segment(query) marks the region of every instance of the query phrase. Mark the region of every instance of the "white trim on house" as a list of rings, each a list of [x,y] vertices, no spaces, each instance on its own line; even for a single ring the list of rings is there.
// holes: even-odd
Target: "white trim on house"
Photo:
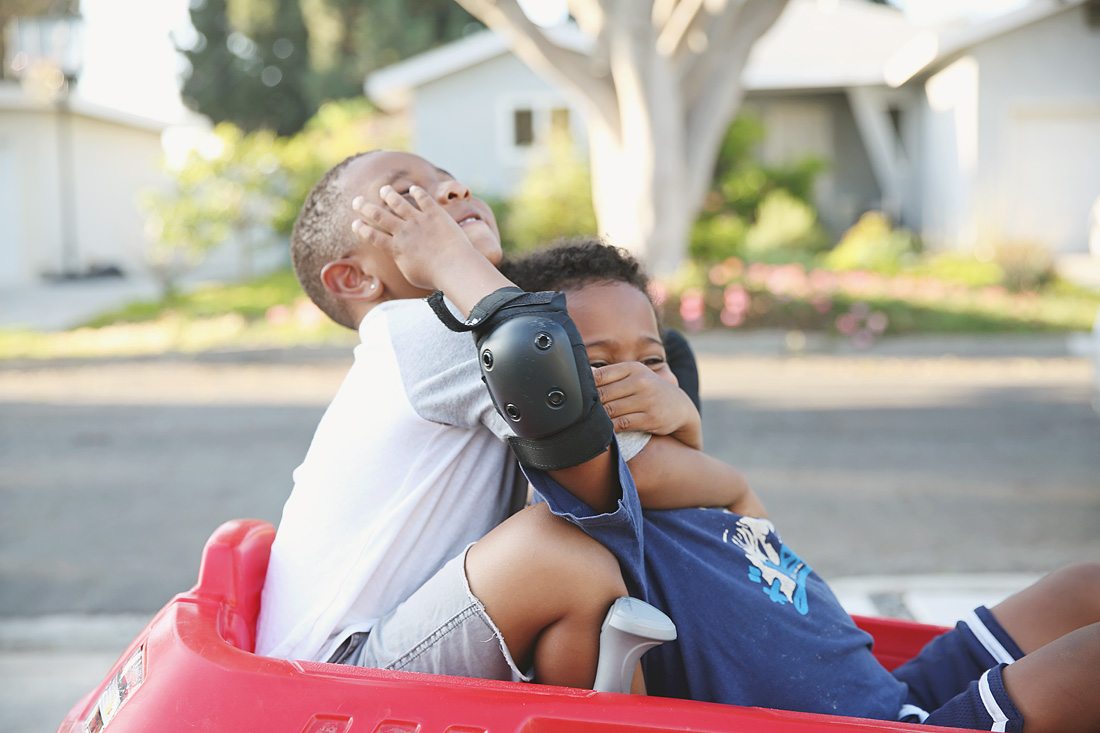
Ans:
[[[1034,0],[1015,11],[992,17],[982,22],[961,27],[949,28],[940,32],[928,31],[921,33],[899,49],[887,62],[885,70],[886,82],[893,87],[899,87],[919,75],[932,71],[954,56],[968,49],[997,37],[1082,5],[1089,0]]]
[[[409,58],[368,75],[364,83],[364,91],[369,98],[385,111],[394,111],[406,108],[410,102],[412,90],[419,86],[499,56],[510,51],[509,43],[505,38],[490,30],[483,30],[461,39]],[[592,41],[571,24],[545,31],[551,40],[558,45],[571,50],[583,53],[590,52]]]

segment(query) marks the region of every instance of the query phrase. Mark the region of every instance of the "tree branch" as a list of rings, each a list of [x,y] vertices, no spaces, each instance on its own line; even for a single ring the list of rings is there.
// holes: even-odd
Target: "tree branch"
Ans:
[[[688,177],[692,188],[692,201],[700,200],[705,192],[716,151],[733,112],[740,102],[744,91],[741,76],[754,43],[774,24],[788,4],[788,0],[752,0],[742,5],[737,25],[728,45],[718,46],[712,44],[705,55],[707,60],[704,67],[708,73],[701,81],[696,94],[691,97],[685,96],[685,109],[689,111],[686,125],[689,148],[687,152]]]
[[[706,52],[688,56],[681,61],[680,69],[685,101],[689,106],[698,100],[700,91],[716,68],[728,69],[729,65],[723,53],[713,53],[719,49],[729,49],[742,22],[742,14],[750,0],[733,0],[732,4],[725,7],[722,11],[711,16],[706,30],[708,41]]]
[[[617,128],[618,110],[613,88],[609,78],[602,78],[594,73],[589,57],[553,43],[540,28],[528,19],[515,0],[455,0],[461,6],[491,29],[508,39],[516,56],[538,73],[552,79],[579,96],[591,106],[593,111]]]
[[[665,24],[660,29],[656,44],[657,53],[669,58],[673,57],[680,47],[703,7],[705,0],[681,0],[672,10]]]

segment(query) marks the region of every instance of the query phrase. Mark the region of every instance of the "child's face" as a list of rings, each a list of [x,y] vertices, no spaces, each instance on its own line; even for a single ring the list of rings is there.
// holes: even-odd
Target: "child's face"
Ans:
[[[349,221],[352,214],[350,203],[355,196],[362,196],[367,202],[385,207],[378,193],[383,186],[390,185],[399,193],[407,196],[410,186],[417,185],[429,192],[460,226],[475,248],[495,265],[499,264],[502,256],[499,230],[492,211],[486,203],[472,195],[469,189],[448,173],[416,155],[402,152],[380,151],[360,157],[351,163],[342,177],[342,185],[347,194]],[[383,253],[375,251],[376,260],[392,279],[399,278],[401,283],[407,284],[392,261],[381,262],[379,256]],[[401,295],[400,283],[387,283],[391,292]]]
[[[577,328],[586,347],[591,366],[596,367],[623,362],[634,361],[643,363],[660,376],[676,385],[676,380],[667,364],[665,352],[653,306],[646,295],[635,287],[626,283],[616,282],[586,285],[579,289],[566,291],[567,309]]]

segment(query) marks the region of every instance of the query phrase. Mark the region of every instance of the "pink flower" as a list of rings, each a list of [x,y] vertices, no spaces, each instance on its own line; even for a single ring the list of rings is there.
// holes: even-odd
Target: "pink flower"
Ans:
[[[744,323],[745,317],[745,311],[732,311],[728,309],[723,309],[720,314],[720,320],[723,325],[734,329]]]
[[[850,336],[854,334],[860,326],[856,316],[849,312],[838,317],[835,322],[837,330],[841,333]]]
[[[866,325],[869,330],[876,335],[884,333],[888,324],[888,317],[884,312],[874,311],[866,318]]]
[[[729,285],[724,292],[724,309],[734,313],[742,313],[747,312],[751,302],[751,296],[741,285]]]
[[[686,289],[681,295],[680,304],[680,315],[686,328],[690,330],[698,330],[702,328],[705,309],[705,305],[703,294],[699,289]]]
[[[284,325],[290,321],[291,317],[290,309],[286,305],[278,304],[268,308],[265,314],[265,319],[270,325],[277,326]]]

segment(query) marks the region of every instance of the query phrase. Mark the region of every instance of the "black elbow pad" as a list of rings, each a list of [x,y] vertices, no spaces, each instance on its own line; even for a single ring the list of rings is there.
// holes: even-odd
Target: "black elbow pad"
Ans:
[[[564,295],[551,292],[527,293],[517,288],[502,288],[480,301],[464,324],[456,319],[442,302],[442,294],[434,295],[429,301],[437,315],[451,330],[470,330],[474,335],[482,375],[495,407],[517,435],[508,442],[522,465],[545,470],[560,469],[580,464],[603,452],[613,439],[613,427],[599,400],[584,346],[565,308]]]

